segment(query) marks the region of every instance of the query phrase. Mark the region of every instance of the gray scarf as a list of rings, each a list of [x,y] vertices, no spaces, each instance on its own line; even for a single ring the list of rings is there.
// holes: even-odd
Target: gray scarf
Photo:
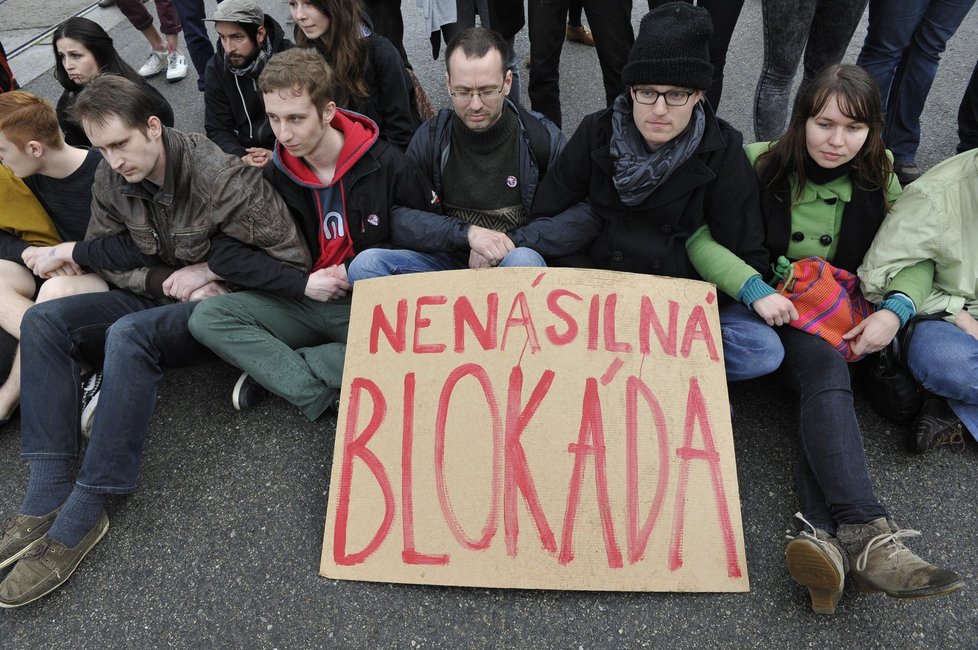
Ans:
[[[243,67],[233,67],[225,54],[224,61],[225,68],[232,74],[238,77],[246,77],[257,78],[263,69],[265,64],[272,54],[271,34],[267,34],[264,43],[259,49],[258,55],[247,65]]]
[[[645,201],[674,171],[691,157],[701,142],[705,129],[705,111],[699,102],[694,108],[690,124],[682,133],[655,151],[649,152],[645,142],[632,117],[632,100],[627,92],[619,96],[613,104],[613,132],[610,144],[610,152],[614,162],[614,185],[623,203],[629,206],[636,206]]]

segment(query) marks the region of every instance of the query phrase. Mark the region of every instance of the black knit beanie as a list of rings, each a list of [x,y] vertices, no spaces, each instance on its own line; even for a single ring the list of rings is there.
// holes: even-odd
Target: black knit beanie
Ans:
[[[669,85],[704,90],[710,88],[713,69],[709,59],[708,43],[713,31],[712,20],[706,9],[683,2],[671,2],[651,10],[641,21],[639,32],[622,73],[623,83],[627,86],[642,84]]]

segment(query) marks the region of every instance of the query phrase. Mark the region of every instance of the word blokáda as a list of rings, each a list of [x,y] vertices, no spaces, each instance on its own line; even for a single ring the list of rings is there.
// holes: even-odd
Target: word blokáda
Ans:
[[[335,578],[480,586],[583,589],[743,591],[748,587],[715,289],[707,283],[626,274],[565,269],[501,269],[416,275],[358,283],[355,294],[329,498],[321,572]]]

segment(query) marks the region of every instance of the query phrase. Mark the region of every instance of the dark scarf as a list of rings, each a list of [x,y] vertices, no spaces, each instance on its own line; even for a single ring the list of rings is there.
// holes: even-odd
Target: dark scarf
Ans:
[[[634,206],[641,204],[672,175],[674,171],[692,156],[701,142],[705,129],[705,112],[699,101],[694,108],[690,123],[682,133],[655,151],[649,152],[645,142],[632,117],[632,105],[630,95],[624,92],[613,103],[612,136],[609,149],[614,163],[613,182],[621,200],[625,205]]]
[[[852,190],[851,200],[844,209],[838,245],[834,259],[829,261],[835,266],[855,273],[871,243],[885,216],[884,189],[869,190],[861,187],[855,178],[851,178]],[[769,164],[761,178],[762,192],[762,209],[766,222],[767,239],[766,243],[773,259],[786,254],[792,230],[791,213],[793,192],[787,179],[774,188],[767,185],[774,172]],[[806,154],[805,171],[807,184],[823,185],[851,173],[852,162],[830,169],[822,168]],[[826,202],[834,203],[835,199],[830,199]]]
[[[234,67],[230,63],[225,53],[224,60],[225,69],[237,77],[248,77],[257,79],[258,76],[262,71],[265,65],[272,54],[271,34],[267,34],[263,45],[259,47],[258,55],[249,63],[242,67]]]

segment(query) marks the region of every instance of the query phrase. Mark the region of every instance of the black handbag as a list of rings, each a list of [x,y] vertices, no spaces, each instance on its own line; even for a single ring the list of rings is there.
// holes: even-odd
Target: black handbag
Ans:
[[[917,417],[926,398],[933,396],[910,373],[904,362],[917,323],[922,320],[932,320],[943,318],[942,314],[924,316],[912,319],[894,338],[886,348],[870,355],[857,365],[857,375],[870,404],[881,417],[898,424],[908,424]]]

